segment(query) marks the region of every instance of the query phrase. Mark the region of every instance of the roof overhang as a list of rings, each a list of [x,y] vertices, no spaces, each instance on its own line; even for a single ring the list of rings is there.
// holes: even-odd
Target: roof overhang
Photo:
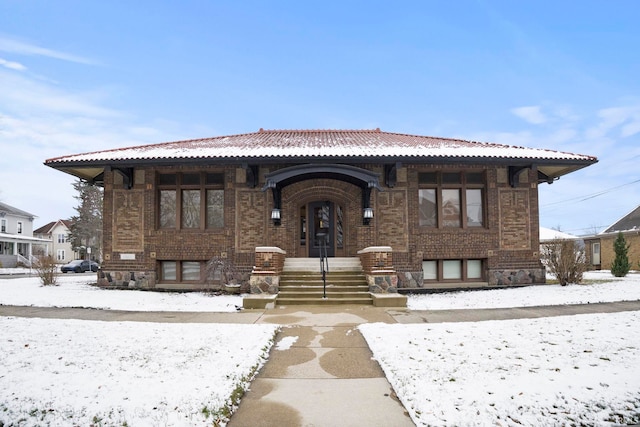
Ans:
[[[536,168],[538,172],[538,182],[543,183],[551,183],[563,176],[586,167],[597,162],[597,160],[588,161],[545,159],[533,161],[515,158],[493,158],[471,157],[466,158],[440,157],[403,157],[390,156],[386,157],[350,158],[337,157],[329,158],[298,158],[284,157],[254,158],[190,158],[156,159],[103,161],[53,162],[44,163],[48,166],[91,183],[102,185],[105,170],[109,168],[116,169],[154,166],[159,167],[171,165],[236,165],[240,166],[250,164],[268,165],[273,164],[298,164],[303,163],[300,168],[309,168],[312,164],[320,169],[314,169],[317,173],[321,168],[329,166],[338,167],[347,166],[342,163],[357,164],[393,164],[397,163],[408,164],[455,164],[509,166],[523,168]],[[298,171],[308,175],[315,172]]]

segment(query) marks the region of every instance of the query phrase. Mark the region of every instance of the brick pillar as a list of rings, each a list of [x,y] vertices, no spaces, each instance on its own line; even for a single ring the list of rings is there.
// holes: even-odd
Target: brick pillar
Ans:
[[[278,247],[256,247],[255,252],[255,265],[253,268],[250,279],[251,294],[277,294],[279,290],[279,284],[280,276],[283,270],[286,252]]]
[[[376,293],[397,293],[398,278],[393,263],[393,255],[391,246],[372,246],[358,251],[358,255],[362,264],[364,273],[369,286],[369,292]]]

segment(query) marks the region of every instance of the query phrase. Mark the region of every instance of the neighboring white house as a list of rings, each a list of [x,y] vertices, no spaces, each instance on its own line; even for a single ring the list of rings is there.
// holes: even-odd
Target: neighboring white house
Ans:
[[[3,267],[10,268],[15,267],[19,264],[30,266],[34,259],[33,254],[39,251],[43,251],[47,254],[49,240],[35,237],[33,235],[33,221],[36,216],[30,213],[0,202],[0,262]]]
[[[78,254],[73,251],[70,239],[70,230],[71,222],[68,220],[64,220],[60,219],[49,223],[41,227],[34,231],[34,236],[40,238],[48,240],[48,253],[52,255],[57,263],[64,264],[78,258]]]

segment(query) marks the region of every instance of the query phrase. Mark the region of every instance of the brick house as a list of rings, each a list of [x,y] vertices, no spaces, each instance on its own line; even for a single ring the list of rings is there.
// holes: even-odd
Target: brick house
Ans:
[[[597,270],[604,269],[610,269],[615,257],[614,246],[614,242],[621,231],[629,247],[628,256],[632,270],[640,270],[640,205],[634,209],[601,232],[593,236],[584,237],[587,260],[590,267]]]
[[[368,270],[383,265],[394,274],[393,285],[402,288],[427,288],[503,286],[545,282],[545,273],[539,257],[538,186],[597,162],[595,157],[554,151],[369,130],[261,130],[254,133],[174,142],[67,156],[45,160],[46,165],[104,187],[104,259],[99,282],[105,285],[161,289],[201,289],[205,284],[205,264],[213,256],[231,261],[248,281],[249,274],[270,265],[262,253],[269,252],[269,259],[317,257],[324,243],[329,257],[356,257],[365,253],[363,263]]]

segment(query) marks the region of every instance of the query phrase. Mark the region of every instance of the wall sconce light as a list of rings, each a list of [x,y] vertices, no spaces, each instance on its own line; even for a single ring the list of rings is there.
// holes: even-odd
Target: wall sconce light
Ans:
[[[271,218],[275,226],[276,225],[280,225],[281,221],[281,210],[276,208],[273,208],[271,212]]]
[[[365,225],[369,225],[371,220],[374,216],[374,213],[372,208],[370,207],[365,207],[363,213],[363,224]]]

